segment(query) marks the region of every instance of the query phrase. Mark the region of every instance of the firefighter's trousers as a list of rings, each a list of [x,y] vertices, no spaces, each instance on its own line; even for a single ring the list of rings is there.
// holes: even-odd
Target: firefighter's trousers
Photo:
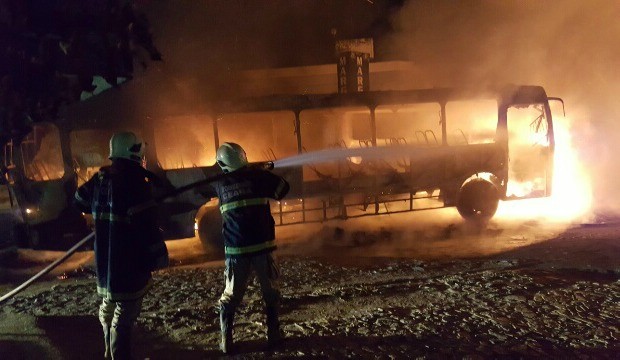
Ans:
[[[142,304],[142,298],[129,301],[112,301],[104,298],[99,309],[99,319],[103,327],[105,346],[105,357],[116,360],[131,359],[131,334],[132,328],[136,320],[140,313]]]
[[[263,298],[266,307],[277,307],[280,298],[279,285],[279,269],[271,253],[262,253],[254,256],[234,257],[230,257],[225,260],[225,289],[219,301],[221,308],[228,312],[234,312],[242,300],[248,285],[248,279],[253,269],[260,284]]]

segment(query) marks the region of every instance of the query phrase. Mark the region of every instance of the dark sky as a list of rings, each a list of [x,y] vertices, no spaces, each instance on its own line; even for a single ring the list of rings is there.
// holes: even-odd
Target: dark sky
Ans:
[[[183,66],[193,68],[205,63],[215,66],[223,65],[240,68],[284,67],[334,63],[334,38],[383,37],[392,31],[390,17],[394,15],[402,5],[403,1],[371,0],[278,0],[262,1],[240,0],[209,1],[151,1],[145,9],[153,25],[155,37],[165,56],[173,61],[176,53],[191,53],[191,58],[184,57]],[[379,56],[388,57],[379,49]]]

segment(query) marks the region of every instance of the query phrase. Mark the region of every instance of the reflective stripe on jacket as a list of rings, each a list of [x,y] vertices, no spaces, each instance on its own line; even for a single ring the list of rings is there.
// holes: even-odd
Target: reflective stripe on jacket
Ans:
[[[267,241],[259,244],[242,247],[231,247],[225,246],[225,254],[230,255],[238,255],[258,252],[264,250],[272,248],[276,248],[275,241]]]
[[[281,177],[267,170],[255,168],[243,168],[227,174],[211,184],[212,192],[207,192],[205,196],[217,196],[220,201],[220,210],[222,214],[222,232],[224,239],[226,257],[237,256],[243,256],[276,249],[275,238],[275,223],[270,210],[269,199],[279,200],[285,196],[289,189],[289,184]]]
[[[265,198],[257,198],[253,199],[248,199],[235,201],[224,204],[220,206],[221,213],[238,208],[247,206],[264,205],[269,204],[269,199]]]

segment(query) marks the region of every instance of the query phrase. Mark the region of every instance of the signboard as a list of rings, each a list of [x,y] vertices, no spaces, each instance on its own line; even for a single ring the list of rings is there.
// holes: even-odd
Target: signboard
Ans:
[[[373,38],[364,38],[360,39],[356,39],[336,40],[336,53],[339,58],[342,53],[353,52],[368,54],[370,59],[374,59],[374,53]]]
[[[350,52],[339,54],[338,63],[338,93],[352,93],[369,91],[369,62],[370,56],[364,53]]]
[[[336,52],[338,60],[337,66],[338,88],[338,93],[349,93],[369,91],[369,61],[374,57],[373,42],[373,38],[365,38],[361,39],[338,40],[336,43]]]

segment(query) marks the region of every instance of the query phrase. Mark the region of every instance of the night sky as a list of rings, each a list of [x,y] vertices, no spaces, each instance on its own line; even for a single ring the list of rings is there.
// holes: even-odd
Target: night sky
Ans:
[[[0,76],[2,80],[0,91],[0,133],[3,139],[22,136],[31,122],[56,120],[59,108],[79,100],[82,91],[93,91],[92,76],[99,76],[112,85],[146,71],[153,62],[160,62],[158,70],[174,81],[206,82],[206,92],[224,85],[231,70],[323,64],[334,62],[334,40],[339,39],[367,37],[381,38],[393,32],[390,18],[403,6],[403,1],[330,0],[268,1],[176,1],[154,0],[128,1],[114,0],[0,0]],[[376,50],[378,58],[387,58],[391,55],[378,46]]]

